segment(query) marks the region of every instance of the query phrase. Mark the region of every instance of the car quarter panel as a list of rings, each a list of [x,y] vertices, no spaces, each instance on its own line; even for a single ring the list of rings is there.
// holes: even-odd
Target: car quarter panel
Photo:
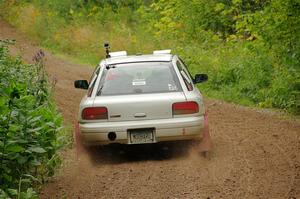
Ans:
[[[180,83],[182,86],[183,91],[187,101],[195,101],[198,103],[199,107],[199,113],[200,115],[204,115],[205,113],[205,108],[202,94],[200,92],[196,86],[194,84],[193,86],[193,90],[189,91],[186,86],[178,68],[176,64],[177,61],[179,61],[179,59],[176,55],[174,56],[173,57],[172,62],[180,82]]]

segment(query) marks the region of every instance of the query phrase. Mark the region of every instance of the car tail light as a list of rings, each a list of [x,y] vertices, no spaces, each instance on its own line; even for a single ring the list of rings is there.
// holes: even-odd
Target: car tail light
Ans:
[[[199,107],[197,103],[193,101],[189,101],[187,102],[182,102],[174,103],[172,106],[173,115],[190,114],[198,113],[199,111]]]
[[[108,119],[107,108],[105,107],[87,107],[89,108],[84,108],[82,112],[82,119],[89,120],[104,119]]]

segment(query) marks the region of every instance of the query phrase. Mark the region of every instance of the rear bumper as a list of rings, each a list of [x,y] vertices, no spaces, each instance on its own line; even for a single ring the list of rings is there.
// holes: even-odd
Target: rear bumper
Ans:
[[[130,121],[117,122],[85,123],[79,123],[80,135],[83,144],[88,145],[103,145],[112,143],[131,144],[128,138],[129,134],[128,129],[150,128],[154,128],[154,132],[155,142],[182,140],[200,139],[202,137],[202,133],[204,126],[204,116],[198,116],[196,117],[173,118],[169,119],[150,120]],[[108,137],[109,132],[116,132],[116,138],[114,141],[110,141]]]

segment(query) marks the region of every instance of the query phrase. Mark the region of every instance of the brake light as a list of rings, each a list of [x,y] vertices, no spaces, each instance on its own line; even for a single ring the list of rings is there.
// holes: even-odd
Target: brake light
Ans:
[[[197,103],[193,101],[189,101],[187,102],[182,102],[174,103],[172,106],[173,115],[190,114],[198,113],[199,111],[199,107]]]
[[[82,112],[82,119],[89,120],[104,119],[108,119],[107,108],[105,107],[87,107],[89,108],[84,108]]]

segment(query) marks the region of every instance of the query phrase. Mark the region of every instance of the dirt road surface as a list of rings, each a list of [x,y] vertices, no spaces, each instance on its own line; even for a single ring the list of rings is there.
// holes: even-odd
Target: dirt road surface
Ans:
[[[283,118],[280,114],[268,111],[243,107],[215,100],[207,100],[209,112],[210,130],[214,144],[214,150],[210,160],[201,157],[197,145],[189,143],[176,143],[165,145],[156,145],[133,147],[121,147],[117,146],[93,148],[89,156],[85,153],[77,158],[75,145],[72,149],[66,149],[63,154],[63,164],[56,174],[43,188],[40,194],[40,198],[206,198],[273,198],[300,198],[300,124],[296,120]],[[55,92],[55,100],[67,124],[72,124],[76,121],[79,102],[84,92],[73,88],[73,81],[77,79],[88,79],[92,71],[92,67],[77,65],[46,52],[46,68],[51,82],[54,77],[57,81]],[[13,55],[22,55],[24,59],[30,62],[33,55],[39,49],[24,36],[6,23],[0,20],[0,39],[17,39],[17,44],[11,48]]]

